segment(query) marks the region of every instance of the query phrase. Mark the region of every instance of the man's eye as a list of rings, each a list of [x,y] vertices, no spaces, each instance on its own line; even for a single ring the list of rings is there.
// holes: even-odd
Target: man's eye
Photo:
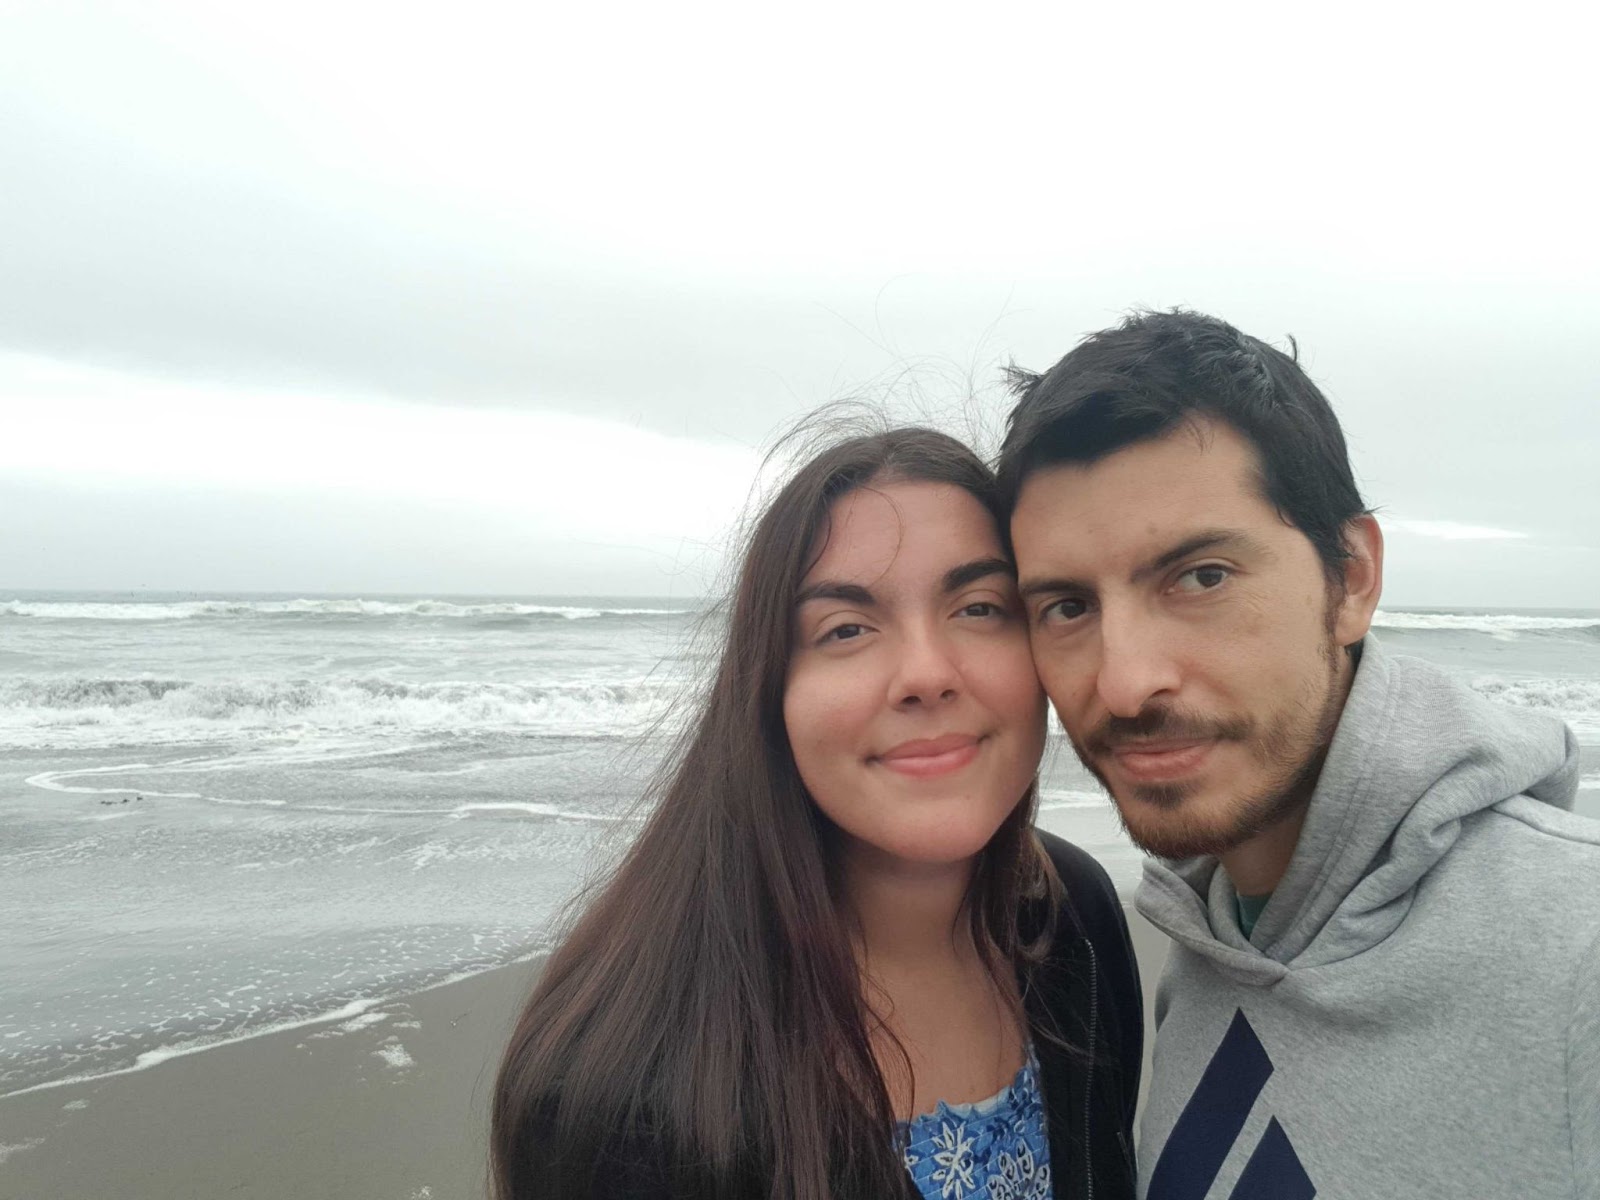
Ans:
[[[1071,621],[1082,617],[1088,610],[1087,602],[1080,598],[1065,598],[1051,603],[1044,608],[1040,615],[1041,621]]]
[[[1175,585],[1178,590],[1189,592],[1199,592],[1213,589],[1224,583],[1231,573],[1226,567],[1211,565],[1193,568],[1179,576]]]
[[[962,607],[959,612],[960,616],[975,617],[986,617],[998,615],[1002,612],[1000,606],[992,602],[982,601],[971,603]]]

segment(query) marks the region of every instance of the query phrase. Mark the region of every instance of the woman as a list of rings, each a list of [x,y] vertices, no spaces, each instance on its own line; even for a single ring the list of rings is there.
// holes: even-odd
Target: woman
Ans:
[[[705,703],[659,783],[656,807],[633,847],[551,958],[510,1042],[495,1090],[491,1135],[492,1187],[498,1200],[552,1197],[913,1197],[1132,1196],[1131,1132],[1142,1036],[1139,990],[1125,922],[1105,872],[1080,850],[1031,828],[1045,716],[987,469],[959,442],[930,430],[904,429],[842,441],[800,468],[755,525],[738,577],[719,666]]]

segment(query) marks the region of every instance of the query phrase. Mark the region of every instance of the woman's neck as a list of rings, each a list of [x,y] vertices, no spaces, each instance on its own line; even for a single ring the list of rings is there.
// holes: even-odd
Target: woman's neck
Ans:
[[[971,860],[954,864],[912,864],[871,847],[856,845],[845,856],[842,877],[844,897],[853,916],[864,964],[892,965],[947,963],[970,958],[975,953],[965,916],[967,895],[975,863]]]
[[[846,856],[842,882],[854,924],[865,999],[876,1020],[869,1033],[894,1113],[901,1120],[934,1109],[938,1101],[963,1102],[990,1097],[1014,1077],[1026,1054],[1014,978],[994,977],[975,944],[967,912],[967,898],[975,861],[946,865],[910,864],[865,848]]]

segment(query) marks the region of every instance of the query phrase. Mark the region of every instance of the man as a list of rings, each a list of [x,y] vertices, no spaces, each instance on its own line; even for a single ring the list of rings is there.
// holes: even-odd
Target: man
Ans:
[[[1383,536],[1355,487],[1339,422],[1293,359],[1213,318],[1183,311],[1142,314],[1088,338],[1042,377],[1014,372],[1018,394],[999,468],[1040,679],[1081,759],[1109,790],[1131,837],[1151,855],[1135,903],[1174,943],[1157,991],[1154,1069],[1139,1145],[1140,1194],[1151,1200],[1394,1200],[1407,1197],[1600,1199],[1600,824],[1570,814],[1579,769],[1575,740],[1555,718],[1492,704],[1430,664],[1390,655],[1367,633],[1382,590]]]

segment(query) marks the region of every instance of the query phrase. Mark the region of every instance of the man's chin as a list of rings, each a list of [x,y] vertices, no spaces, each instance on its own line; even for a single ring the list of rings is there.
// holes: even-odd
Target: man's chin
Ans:
[[[1196,788],[1164,787],[1132,788],[1126,797],[1113,793],[1121,823],[1130,840],[1144,852],[1162,858],[1175,859],[1221,855],[1252,837],[1253,829],[1236,821],[1213,822],[1196,810]]]

